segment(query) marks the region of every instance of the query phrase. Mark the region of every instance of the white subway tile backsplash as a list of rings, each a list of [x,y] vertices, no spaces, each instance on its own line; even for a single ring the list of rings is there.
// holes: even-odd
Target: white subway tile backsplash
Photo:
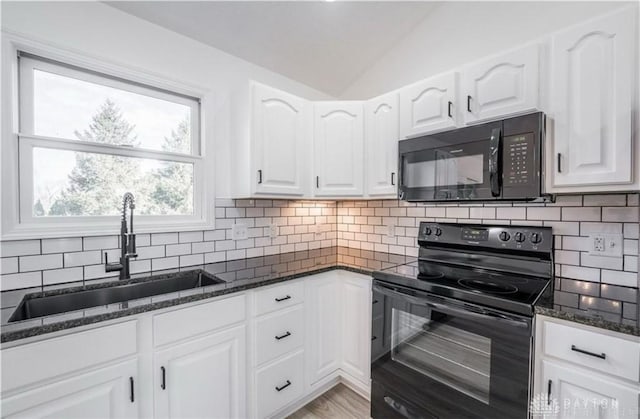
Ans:
[[[455,207],[449,207],[447,208],[446,209],[446,217],[449,218],[469,218],[469,208]]]
[[[600,221],[601,213],[601,207],[563,207],[561,215],[563,221]]]
[[[83,237],[83,248],[78,250],[82,250],[86,251],[90,250],[111,249],[119,247],[119,236],[96,236],[92,237]],[[140,243],[140,237],[136,236],[136,241],[138,245],[144,245]]]
[[[170,257],[154,259],[151,260],[152,268],[153,271],[178,268],[179,266],[179,257],[175,256],[176,257]]]
[[[520,207],[496,207],[496,217],[500,219],[519,220],[526,220],[526,208]]]
[[[119,276],[119,271],[107,272],[105,270],[105,266],[102,264],[98,264],[96,265],[84,266],[84,279],[87,280],[109,277],[115,277]]]
[[[612,223],[580,222],[580,236],[588,236],[594,234],[622,234],[622,223]]]
[[[17,273],[18,271],[18,258],[16,257],[7,257],[9,258],[4,258],[0,259],[0,274],[4,275],[6,274]]]
[[[589,253],[583,252],[581,256],[581,264],[582,266],[599,268],[604,269],[623,270],[623,257],[606,257],[594,255],[590,255]]]
[[[602,221],[615,222],[640,222],[639,216],[638,207],[602,207]]]
[[[155,246],[141,247],[137,247],[138,260],[147,259],[160,258],[165,256],[165,246]]]
[[[186,255],[191,253],[191,243],[182,243],[184,244],[180,244],[168,245],[166,247],[166,256],[173,256]]]
[[[40,240],[21,240],[17,241],[4,241],[0,242],[0,256],[3,257],[19,256],[30,255],[35,255],[40,254]]]
[[[627,206],[627,198],[625,194],[601,194],[599,195],[584,195],[584,206],[595,206],[599,207],[608,206]]]
[[[63,254],[50,254],[48,255],[24,256],[19,257],[19,272],[40,271],[49,269],[62,268],[63,266]]]
[[[131,274],[142,273],[151,271],[151,260],[131,260],[130,263],[130,270]]]
[[[33,271],[35,272],[19,273],[15,274],[3,275],[0,278],[0,288],[3,290],[8,290],[26,288],[34,287],[42,285],[42,271]]]
[[[204,254],[191,254],[193,255],[188,255],[180,256],[180,257],[179,264],[180,262],[180,267],[189,266],[200,265],[204,264]]]
[[[624,258],[624,270],[627,271],[634,272],[638,272],[638,256],[625,255]]]
[[[471,218],[488,219],[496,219],[496,208],[488,207],[475,207],[469,209],[469,214]]]
[[[623,228],[624,238],[631,239],[639,239],[640,223],[625,223]]]
[[[82,238],[61,238],[57,239],[42,239],[42,254],[59,253],[79,251],[83,251],[83,243]]]
[[[179,242],[179,237],[178,233],[152,233],[151,236],[151,245],[157,245],[174,244]]]
[[[201,231],[192,231],[188,232],[179,232],[179,243],[185,243],[198,242],[203,241],[203,232]]]
[[[600,282],[600,270],[595,268],[583,267],[567,265],[562,265],[561,276],[568,278],[583,280],[593,282]]]
[[[84,277],[83,271],[84,271],[83,267],[73,267],[75,268],[56,269],[43,271],[43,285],[49,285],[70,282],[82,281]]]
[[[638,240],[632,239],[625,239],[623,243],[623,253],[626,255],[638,255]]]
[[[527,207],[527,220],[548,220],[552,221],[555,220],[560,220],[561,209],[557,207]]]
[[[102,256],[100,251],[87,251],[83,252],[79,252],[69,253],[64,254],[64,266],[69,267],[89,265],[99,264],[103,262],[102,260]]]
[[[638,287],[638,277],[637,273],[625,272],[609,270],[602,270],[602,283],[624,286],[629,287]]]

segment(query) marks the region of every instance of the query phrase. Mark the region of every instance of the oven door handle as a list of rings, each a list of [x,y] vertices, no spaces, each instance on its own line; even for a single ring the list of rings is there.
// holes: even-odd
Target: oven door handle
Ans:
[[[529,322],[525,319],[488,309],[473,306],[466,304],[464,308],[457,307],[453,304],[442,303],[425,294],[418,296],[408,294],[400,288],[392,287],[380,284],[376,284],[372,287],[374,291],[393,298],[400,298],[418,305],[423,305],[443,313],[453,315],[469,318],[497,321],[519,327],[525,328],[529,328]]]

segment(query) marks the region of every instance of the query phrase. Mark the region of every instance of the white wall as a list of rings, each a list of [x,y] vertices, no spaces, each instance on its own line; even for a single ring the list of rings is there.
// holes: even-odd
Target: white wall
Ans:
[[[212,91],[212,100],[207,109],[203,109],[205,116],[205,130],[214,136],[207,135],[206,146],[214,149],[216,164],[216,197],[229,197],[230,148],[228,103],[230,93],[250,78],[310,99],[331,99],[327,95],[309,87],[246,61],[98,2],[2,2],[1,4],[3,30],[80,54],[85,54],[92,58],[102,59],[184,84],[200,86]],[[8,98],[3,97],[3,106],[7,106]]]
[[[451,2],[439,6],[397,44],[346,89],[340,97],[346,99],[367,99],[464,64],[535,39],[567,26],[630,4],[620,2]]]

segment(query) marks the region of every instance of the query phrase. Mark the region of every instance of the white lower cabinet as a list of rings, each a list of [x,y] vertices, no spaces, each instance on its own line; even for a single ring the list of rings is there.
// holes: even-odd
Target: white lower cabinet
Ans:
[[[91,418],[138,418],[138,403],[136,395],[137,387],[137,360],[131,360],[68,377],[7,397],[3,397],[2,404],[2,418],[62,418],[69,419],[76,418],[80,419]]]
[[[154,384],[155,418],[245,418],[245,385],[246,333],[245,326],[241,325],[225,331],[210,334],[183,344],[179,344],[157,352],[154,356],[155,375]]]
[[[341,368],[355,379],[359,381],[365,386],[369,386],[370,376],[371,326],[371,278],[366,276],[348,272],[339,271],[342,303],[341,336],[340,340],[341,344],[342,362]]]
[[[566,364],[545,360],[542,367],[543,371],[542,381],[547,387],[549,399],[547,405],[551,407],[549,414],[544,418],[599,419],[628,418],[637,417],[639,396],[638,386],[632,386],[596,373]]]
[[[340,279],[334,270],[309,277],[306,283],[306,296],[308,308],[307,328],[311,331],[308,340],[307,347],[308,351],[306,364],[309,384],[311,385],[337,371],[340,367],[341,356],[340,331],[342,317],[340,300],[341,286]]]
[[[553,419],[594,419],[637,418],[640,400],[640,373],[639,369],[640,345],[636,337],[600,330],[596,328],[542,316],[536,316],[536,368],[534,380],[534,396],[531,406],[532,416]]]

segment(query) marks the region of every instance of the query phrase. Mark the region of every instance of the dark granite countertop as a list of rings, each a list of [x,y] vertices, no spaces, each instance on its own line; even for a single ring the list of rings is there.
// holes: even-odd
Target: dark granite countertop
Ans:
[[[552,307],[537,305],[535,308],[535,313],[538,314],[596,327],[635,336],[640,336],[640,329],[637,324],[623,323],[622,318],[619,321],[606,319],[600,315],[587,310],[582,310],[555,305]]]
[[[334,269],[344,269],[364,274],[413,261],[416,258],[393,254],[338,247],[325,248],[223,262],[166,271],[139,274],[126,281],[116,281],[112,278],[91,281],[9,291],[0,292],[2,313],[0,341],[4,343],[21,339],[141,313],[268,285]],[[117,303],[22,321],[8,323],[8,319],[26,295],[30,298],[68,293],[131,283],[164,279],[178,271],[185,271],[200,269],[225,282],[213,285]]]
[[[553,317],[591,326],[635,336],[640,336],[640,328],[637,322],[626,319],[619,315],[605,313],[592,310],[582,310],[561,305],[561,301],[540,299],[534,307],[535,314],[538,314]],[[418,267],[414,260],[406,264],[392,266],[374,274],[382,278],[389,275],[406,277],[414,280],[418,274]],[[559,279],[560,278],[556,278],[556,283]]]

